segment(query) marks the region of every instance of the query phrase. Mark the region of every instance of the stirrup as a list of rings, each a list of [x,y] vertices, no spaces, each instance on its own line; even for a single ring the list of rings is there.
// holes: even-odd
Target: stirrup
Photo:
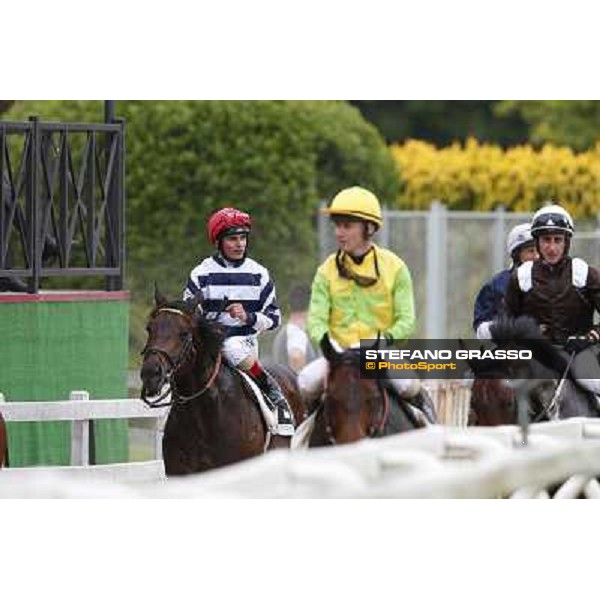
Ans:
[[[275,413],[277,421],[274,432],[276,435],[291,436],[295,434],[295,426],[294,417],[286,401],[285,405],[279,405],[275,407]]]
[[[295,431],[294,425],[288,424],[284,424],[278,423],[275,427],[273,433],[275,435],[290,437],[294,435]]]

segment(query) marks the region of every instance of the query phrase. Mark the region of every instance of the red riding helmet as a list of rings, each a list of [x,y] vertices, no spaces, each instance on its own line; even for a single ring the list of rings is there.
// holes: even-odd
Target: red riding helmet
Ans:
[[[244,233],[248,234],[251,230],[251,217],[246,213],[233,208],[228,207],[219,210],[210,217],[207,228],[208,232],[208,236],[211,244],[215,244],[225,235],[230,235]]]

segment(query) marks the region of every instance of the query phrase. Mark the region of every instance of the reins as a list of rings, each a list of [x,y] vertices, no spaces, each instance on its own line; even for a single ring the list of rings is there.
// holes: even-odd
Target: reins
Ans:
[[[170,368],[163,376],[168,385],[167,389],[154,400],[148,400],[144,385],[141,391],[141,399],[152,408],[168,406],[175,404],[185,404],[203,395],[213,384],[221,367],[222,359],[221,352],[216,356],[215,364],[205,385],[198,391],[186,396],[180,393],[177,389],[174,376],[190,359],[195,362],[197,352],[191,330],[186,337],[183,347],[175,359],[162,349],[146,346],[141,353],[145,358],[153,353],[157,355],[162,365],[165,360]],[[184,317],[191,329],[192,326],[190,316],[182,310],[167,307],[157,309],[152,318],[163,312],[172,313]],[[170,393],[171,401],[162,402]]]
[[[369,437],[374,437],[382,435],[389,413],[389,409],[390,405],[388,392],[386,388],[382,386],[381,390],[383,397],[384,403],[383,401],[382,413],[381,418],[378,424],[371,426],[369,433]]]

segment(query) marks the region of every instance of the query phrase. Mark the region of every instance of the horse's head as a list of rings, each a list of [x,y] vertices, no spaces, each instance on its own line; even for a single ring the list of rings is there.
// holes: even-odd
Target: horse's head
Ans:
[[[504,317],[499,318],[491,327],[492,338],[497,348],[505,350],[530,350],[534,360],[513,359],[500,362],[486,359],[468,361],[475,376],[471,396],[471,406],[473,417],[470,424],[486,425],[514,424],[517,420],[516,391],[508,381],[523,380],[540,380],[528,392],[530,419],[544,413],[544,407],[548,396],[552,397],[551,388],[555,387],[548,379],[564,371],[567,363],[560,353],[544,338],[536,321],[529,316],[522,316],[515,319]]]
[[[508,386],[507,379],[487,378],[483,374],[481,378],[475,377],[471,391],[470,414],[469,425],[491,426],[517,423],[517,407],[515,390]],[[492,375],[497,378],[497,373]]]
[[[142,353],[144,357],[140,374],[142,382],[142,398],[158,396],[166,385],[170,386],[172,378],[190,371],[195,364],[197,356],[202,346],[203,340],[201,333],[206,321],[197,308],[202,301],[200,294],[186,302],[180,301],[169,301],[155,288],[155,305],[149,317],[146,327],[148,335],[147,343]],[[168,390],[161,397],[167,396]]]
[[[321,344],[323,354],[329,363],[329,371],[326,384],[323,411],[330,442],[339,444],[354,442],[366,437],[372,437],[382,423],[384,399],[376,379],[361,379],[360,356],[358,349],[339,351],[334,348],[326,335]]]

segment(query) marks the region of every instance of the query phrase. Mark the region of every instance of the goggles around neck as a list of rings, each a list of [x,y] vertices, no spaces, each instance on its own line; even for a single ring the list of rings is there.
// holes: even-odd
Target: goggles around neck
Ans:
[[[359,275],[349,268],[344,262],[344,257],[345,253],[341,250],[337,251],[335,260],[338,273],[342,278],[351,280],[361,287],[370,287],[376,284],[380,278],[380,274],[376,250],[372,249],[374,256],[374,265],[376,276],[374,277]]]

